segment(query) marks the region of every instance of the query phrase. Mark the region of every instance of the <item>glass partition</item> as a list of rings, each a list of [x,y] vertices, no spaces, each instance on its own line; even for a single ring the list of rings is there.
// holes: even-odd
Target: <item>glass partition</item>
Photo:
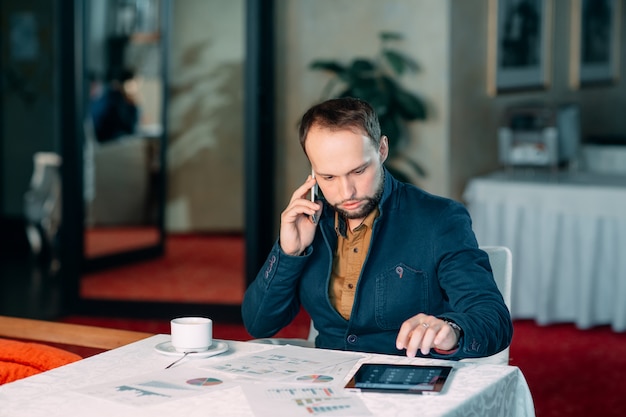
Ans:
[[[84,91],[84,139],[83,198],[85,206],[84,237],[84,267],[88,271],[160,254],[163,250],[163,216],[165,167],[167,91],[167,0],[94,0],[85,2]]]

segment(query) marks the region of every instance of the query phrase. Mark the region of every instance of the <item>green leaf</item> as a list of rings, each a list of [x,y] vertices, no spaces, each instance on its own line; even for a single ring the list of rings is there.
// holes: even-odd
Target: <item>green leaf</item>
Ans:
[[[370,60],[359,58],[354,60],[353,60],[348,70],[350,76],[355,79],[367,77],[371,77],[374,75],[376,68],[375,64]]]
[[[361,99],[369,103],[380,118],[389,112],[390,103],[392,102],[392,96],[383,89],[379,88],[379,82],[375,79],[370,77],[352,81],[348,89],[341,93],[340,97],[352,97]]]
[[[407,70],[415,73],[420,69],[416,61],[404,54],[395,50],[389,49],[383,49],[382,54],[393,69],[397,75],[402,75]]]
[[[380,32],[379,36],[380,38],[383,42],[391,40],[401,40],[405,37],[400,33],[396,32],[392,32],[385,31],[381,32]]]
[[[402,130],[400,126],[399,121],[391,115],[384,115],[379,117],[379,121],[381,126],[381,130],[382,134],[388,137],[390,153],[390,157],[391,156],[395,155],[398,148],[402,141]]]
[[[409,121],[426,119],[426,108],[423,102],[419,97],[399,88],[394,96],[395,104],[397,105],[397,109],[402,118]]]

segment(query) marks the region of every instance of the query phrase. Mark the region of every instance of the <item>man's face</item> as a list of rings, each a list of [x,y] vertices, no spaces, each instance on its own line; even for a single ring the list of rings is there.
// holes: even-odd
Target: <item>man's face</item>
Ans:
[[[305,146],[310,162],[316,174],[317,181],[328,203],[332,205],[339,213],[348,219],[361,220],[367,216],[376,206],[382,193],[383,183],[383,170],[382,165],[388,155],[388,146],[386,137],[382,138],[380,146],[377,150],[369,138],[363,133],[354,132],[350,130],[333,130],[313,126],[308,133]]]

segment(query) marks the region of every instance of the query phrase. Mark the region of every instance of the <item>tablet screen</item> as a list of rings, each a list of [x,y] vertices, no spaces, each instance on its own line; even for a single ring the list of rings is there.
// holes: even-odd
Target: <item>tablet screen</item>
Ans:
[[[404,365],[392,364],[363,364],[357,371],[345,388],[356,388],[365,391],[390,392],[399,392],[420,394],[429,393],[440,393],[452,369],[451,366]]]

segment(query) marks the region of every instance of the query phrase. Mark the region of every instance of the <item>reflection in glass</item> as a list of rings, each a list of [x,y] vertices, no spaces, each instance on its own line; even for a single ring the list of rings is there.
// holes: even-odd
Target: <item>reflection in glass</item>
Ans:
[[[157,245],[161,238],[160,225],[161,179],[162,165],[161,161],[163,93],[163,79],[160,10],[160,0],[93,0],[86,2],[86,30],[85,69],[88,94],[85,107],[84,178],[85,219],[85,257],[89,259]]]

